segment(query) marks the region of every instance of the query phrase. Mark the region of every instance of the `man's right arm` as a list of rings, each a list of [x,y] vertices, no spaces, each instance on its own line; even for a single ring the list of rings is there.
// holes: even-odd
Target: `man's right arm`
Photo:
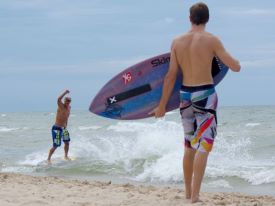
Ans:
[[[239,61],[234,58],[227,52],[222,43],[217,37],[214,37],[214,50],[215,56],[217,56],[223,63],[229,67],[232,71],[239,72],[241,68]]]
[[[59,107],[62,107],[63,106],[62,99],[65,95],[69,93],[69,90],[67,90],[63,92],[58,98],[57,103]]]
[[[179,67],[179,66],[176,55],[175,44],[175,39],[172,44],[171,50],[171,54],[168,72],[167,73],[165,77],[163,86],[161,99],[159,104],[157,108],[154,110],[155,116],[156,118],[163,117],[165,114],[166,110],[166,106],[168,102],[175,84]]]

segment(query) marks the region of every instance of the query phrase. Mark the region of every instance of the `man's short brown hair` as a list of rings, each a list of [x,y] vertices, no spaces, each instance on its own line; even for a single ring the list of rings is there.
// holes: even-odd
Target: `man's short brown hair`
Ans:
[[[195,4],[190,8],[190,18],[192,23],[198,25],[202,24],[206,24],[208,22],[209,18],[209,11],[208,6],[204,3],[200,2]]]

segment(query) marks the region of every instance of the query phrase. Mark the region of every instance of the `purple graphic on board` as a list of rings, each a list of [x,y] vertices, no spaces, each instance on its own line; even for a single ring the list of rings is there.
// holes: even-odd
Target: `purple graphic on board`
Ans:
[[[91,112],[103,117],[124,120],[129,120],[140,119],[150,117],[149,113],[158,106],[161,97],[164,78],[169,68],[170,57],[170,53],[166,53],[146,60],[132,66],[123,71],[110,80],[98,93],[92,102],[89,109]],[[179,93],[182,82],[182,75],[179,70],[177,77],[176,83],[166,108],[168,112],[177,109],[179,106]],[[219,59],[215,57],[212,63],[212,75],[216,86],[224,77],[228,71],[228,67],[222,63]]]

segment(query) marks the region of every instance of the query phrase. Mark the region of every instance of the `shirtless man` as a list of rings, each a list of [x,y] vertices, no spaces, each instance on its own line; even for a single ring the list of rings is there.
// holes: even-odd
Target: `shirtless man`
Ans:
[[[165,78],[161,100],[158,107],[154,111],[156,118],[163,117],[166,112],[166,106],[174,86],[178,70],[181,69],[183,74],[183,84],[180,93],[180,112],[184,129],[185,137],[185,149],[183,163],[186,197],[194,203],[199,201],[199,193],[207,162],[208,155],[212,148],[216,134],[217,120],[216,111],[218,101],[213,82],[211,71],[212,60],[215,55],[233,71],[240,72],[240,66],[239,61],[233,58],[225,49],[219,38],[205,31],[205,26],[209,19],[209,11],[207,5],[203,3],[196,3],[190,9],[190,14],[191,30],[185,34],[174,39],[171,48],[171,57],[169,70]]]
[[[64,104],[62,101],[63,97],[70,92],[67,89],[62,95],[58,97],[58,102],[57,100],[58,107],[57,111],[55,124],[53,125],[52,130],[53,147],[50,149],[48,157],[48,162],[50,165],[51,161],[51,157],[55,151],[57,147],[61,146],[61,140],[63,140],[64,144],[64,151],[65,153],[64,158],[67,160],[71,160],[68,156],[70,138],[68,130],[66,129],[70,112],[71,107],[70,105],[71,101],[71,97],[65,97]]]

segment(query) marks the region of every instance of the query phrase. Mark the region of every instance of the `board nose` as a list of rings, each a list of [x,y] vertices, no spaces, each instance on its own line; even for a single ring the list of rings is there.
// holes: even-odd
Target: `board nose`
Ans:
[[[94,97],[90,105],[89,110],[91,112],[95,114],[98,114],[100,112],[100,108],[99,105],[100,105],[98,101],[98,96],[97,98],[98,95]]]

